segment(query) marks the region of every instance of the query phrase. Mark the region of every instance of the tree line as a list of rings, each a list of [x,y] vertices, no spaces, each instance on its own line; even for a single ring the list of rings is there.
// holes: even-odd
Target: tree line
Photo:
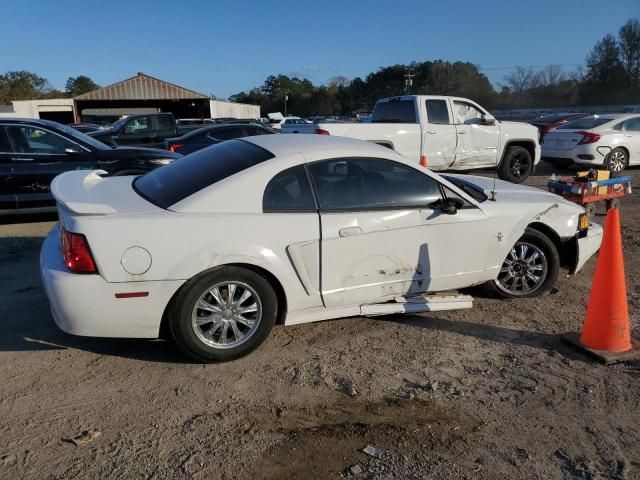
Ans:
[[[53,87],[47,79],[31,72],[25,71],[10,71],[0,75],[0,105],[7,104],[14,100],[26,100],[56,98],[70,98],[100,88],[90,77],[83,75],[68,78],[66,82],[64,92]]]
[[[541,69],[518,66],[505,76],[497,90],[478,67],[470,62],[428,61],[384,67],[361,78],[332,77],[325,85],[314,85],[310,80],[281,74],[269,76],[262,86],[230,96],[231,101],[261,105],[263,113],[283,111],[285,94],[288,98],[288,111],[301,116],[318,115],[348,115],[358,110],[370,110],[379,98],[404,94],[406,90],[405,81],[408,71],[413,75],[409,92],[413,94],[446,95],[468,97],[489,108],[497,109],[520,108],[540,108],[626,104],[640,103],[640,20],[631,18],[621,27],[616,35],[608,34],[599,41],[588,54],[584,65],[571,72],[559,65],[549,65]]]

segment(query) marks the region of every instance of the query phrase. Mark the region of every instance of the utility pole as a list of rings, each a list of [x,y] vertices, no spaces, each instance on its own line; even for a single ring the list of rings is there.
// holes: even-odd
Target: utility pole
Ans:
[[[287,114],[287,105],[288,97],[288,93],[285,89],[284,94],[284,115],[286,118]]]
[[[405,77],[405,94],[410,94],[411,92],[411,88],[413,85],[413,79],[415,76],[414,70],[413,68],[409,68],[405,70],[404,79]]]

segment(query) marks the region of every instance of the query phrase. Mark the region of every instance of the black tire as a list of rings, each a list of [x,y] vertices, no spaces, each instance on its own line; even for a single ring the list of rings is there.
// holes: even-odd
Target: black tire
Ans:
[[[628,167],[629,161],[629,157],[626,151],[622,148],[617,147],[613,149],[605,158],[604,162],[603,167],[611,172],[615,175],[623,171]]]
[[[531,154],[526,148],[519,146],[508,147],[497,170],[499,178],[517,184],[524,182],[533,171],[533,160]]]
[[[545,235],[539,231],[531,228],[527,228],[524,234],[516,243],[515,248],[520,244],[524,243],[535,246],[544,253],[544,258],[546,262],[546,271],[544,277],[536,287],[528,292],[524,291],[518,294],[509,292],[505,287],[503,283],[499,280],[502,273],[500,272],[497,279],[486,283],[487,288],[496,295],[502,298],[526,298],[539,296],[549,291],[554,285],[558,277],[560,265],[560,259],[558,251],[553,242]],[[501,267],[501,269],[506,267],[508,258],[507,258]]]
[[[168,311],[168,325],[172,336],[179,348],[187,355],[201,362],[222,362],[232,360],[244,356],[256,349],[267,337],[276,321],[278,308],[277,297],[274,290],[266,279],[254,271],[237,267],[220,267],[196,277],[185,284],[173,301]],[[226,282],[247,286],[257,297],[256,302],[259,306],[261,315],[254,330],[249,331],[246,339],[235,346],[216,346],[205,343],[204,334],[206,327],[202,328],[200,334],[196,333],[196,317],[202,312],[195,307],[203,295],[209,295],[214,286],[224,284]],[[215,335],[210,341],[216,344]],[[232,320],[221,320],[226,323]],[[218,318],[223,318],[221,313]],[[227,289],[227,300],[229,295]]]

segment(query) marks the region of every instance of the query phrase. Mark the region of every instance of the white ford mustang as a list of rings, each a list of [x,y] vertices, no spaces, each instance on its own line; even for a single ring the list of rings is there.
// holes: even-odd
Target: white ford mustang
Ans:
[[[140,177],[101,178],[101,171],[64,173],[56,178],[51,187],[58,204],[60,222],[47,237],[41,251],[41,272],[55,322],[67,333],[86,336],[156,338],[169,331],[184,352],[202,361],[224,361],[249,353],[265,340],[276,320],[288,325],[349,316],[429,311],[470,306],[470,297],[449,292],[456,289],[486,283],[499,295],[509,298],[539,295],[552,288],[562,264],[574,274],[599,247],[602,229],[588,223],[582,208],[543,190],[497,181],[495,200],[488,198],[495,181],[486,178],[435,174],[386,148],[359,140],[311,135],[268,135],[224,142],[192,154]]]

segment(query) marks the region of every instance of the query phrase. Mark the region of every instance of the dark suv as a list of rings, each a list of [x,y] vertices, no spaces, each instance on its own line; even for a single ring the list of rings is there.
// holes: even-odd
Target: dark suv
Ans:
[[[157,113],[153,114],[130,115],[114,123],[110,128],[91,132],[89,135],[104,143],[115,147],[124,145],[133,146],[155,147],[162,148],[165,139],[171,137],[175,137],[178,133],[177,125],[174,116],[170,113]]]
[[[55,211],[55,203],[50,192],[50,184],[54,177],[65,171],[103,169],[110,175],[132,175],[141,174],[181,157],[179,154],[157,149],[127,147],[112,148],[95,139],[72,128],[55,122],[44,120],[1,118],[0,123],[0,215]]]

